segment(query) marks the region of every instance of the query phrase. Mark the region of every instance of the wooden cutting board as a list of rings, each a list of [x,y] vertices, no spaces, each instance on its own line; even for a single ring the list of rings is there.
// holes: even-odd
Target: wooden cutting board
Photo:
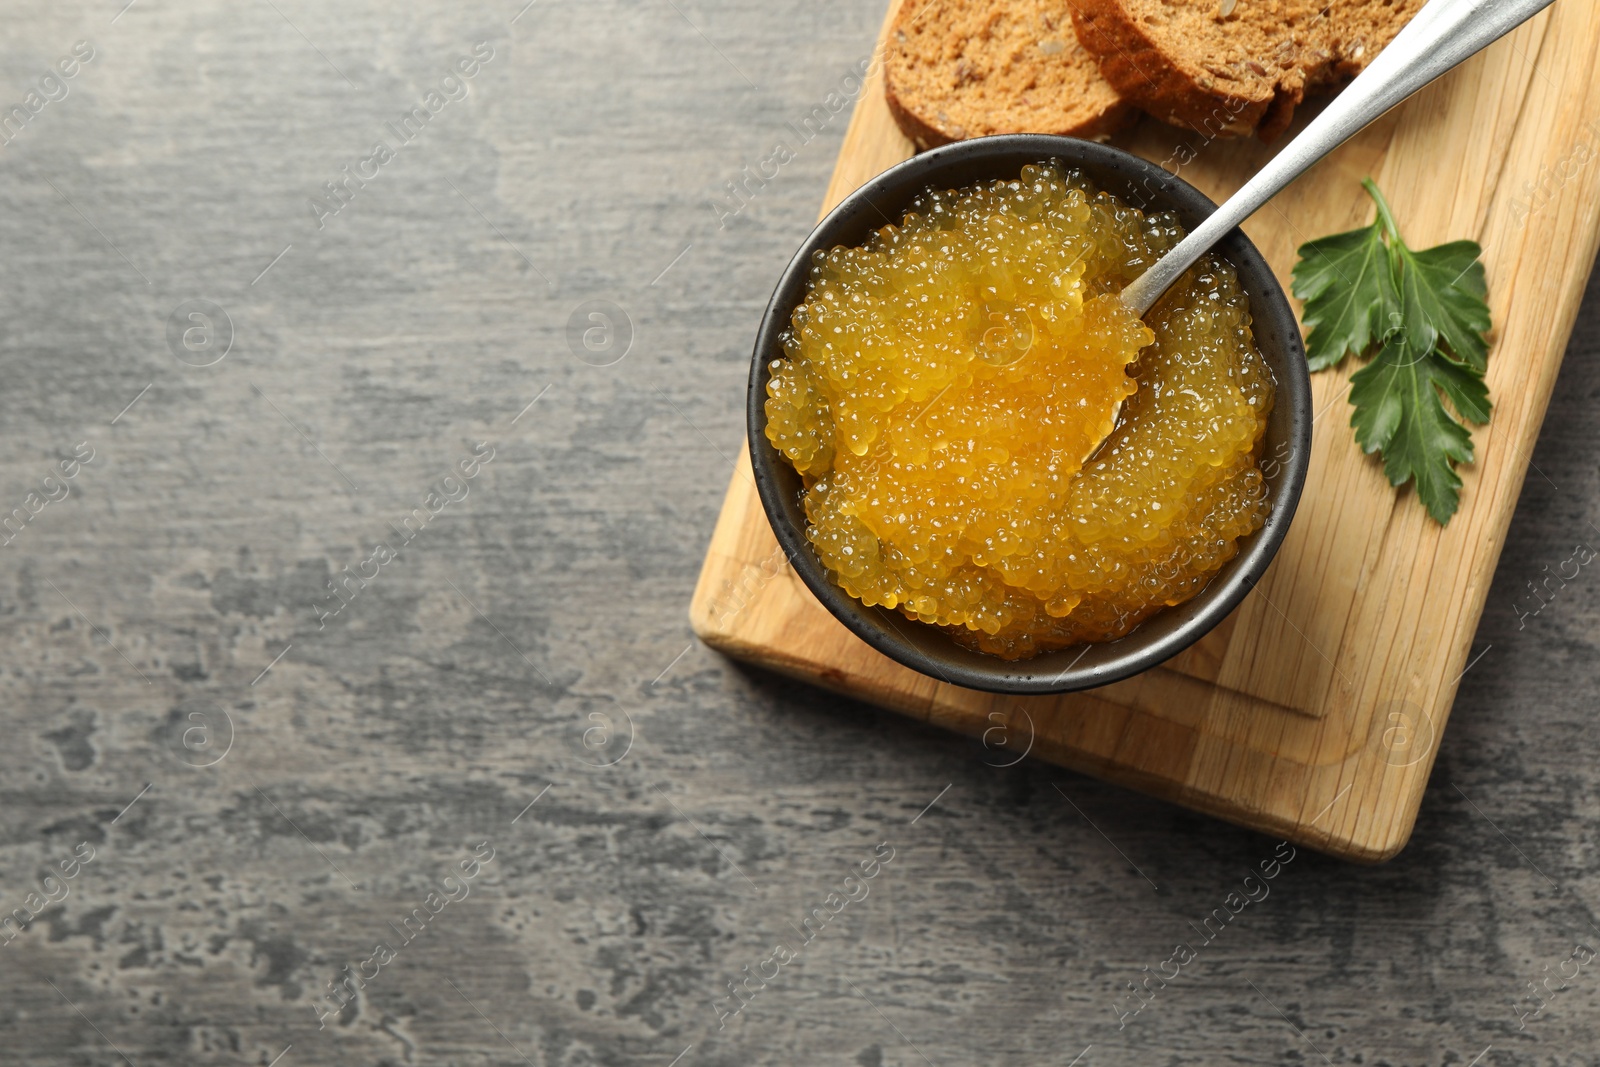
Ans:
[[[1384,190],[1413,248],[1470,236],[1483,244],[1495,330],[1487,378],[1495,405],[1492,423],[1474,433],[1478,461],[1465,470],[1462,507],[1447,529],[1432,523],[1410,489],[1397,493],[1355,444],[1348,423],[1348,376],[1359,364],[1313,375],[1316,418],[1309,478],[1293,527],[1266,578],[1233,615],[1197,646],[1141,676],[1091,692],[1049,697],[1000,696],[952,687],[902,667],[868,647],[829,615],[787,567],[762,511],[746,454],[736,468],[693,600],[692,624],[703,641],[729,655],[983,739],[995,763],[1030,754],[1353,860],[1382,861],[1402,849],[1410,834],[1456,690],[1469,666],[1475,631],[1591,265],[1600,231],[1600,79],[1592,75],[1600,43],[1600,3],[1559,0],[1553,7],[1386,116],[1290,187],[1244,226],[1286,286],[1299,243],[1369,222],[1373,209],[1358,182],[1370,173]],[[1255,141],[1213,141],[1146,120],[1114,143],[1174,170],[1220,203],[1273,152]],[[914,154],[888,113],[876,62],[854,111],[824,204],[824,213],[866,180]]]

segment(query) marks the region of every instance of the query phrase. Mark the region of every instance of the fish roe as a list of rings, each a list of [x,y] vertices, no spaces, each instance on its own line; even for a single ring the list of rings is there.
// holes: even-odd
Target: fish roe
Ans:
[[[945,629],[965,646],[1013,660],[1075,644],[1121,638],[1155,611],[1193,598],[1265,520],[1270,506],[1258,454],[1275,393],[1271,374],[1254,342],[1247,299],[1230,264],[1215,255],[1202,258],[1141,321],[1117,294],[1184,235],[1173,215],[1140,213],[1053,160],[1022,169],[1021,178],[922,194],[897,225],[886,225],[861,246],[815,253],[804,302],[796,308],[766,389],[767,437],[804,477],[808,540],[835,581],[854,598]]]

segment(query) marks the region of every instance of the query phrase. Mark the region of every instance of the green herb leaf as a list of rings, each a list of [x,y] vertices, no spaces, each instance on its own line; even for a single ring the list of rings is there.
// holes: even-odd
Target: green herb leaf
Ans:
[[[1380,191],[1370,178],[1362,182],[1378,209],[1373,225],[1303,244],[1293,275],[1293,293],[1304,301],[1308,364],[1313,371],[1337,365],[1350,352],[1361,354],[1378,345],[1370,363],[1352,376],[1350,396],[1356,440],[1367,453],[1382,452],[1386,476],[1396,487],[1414,479],[1419,498],[1436,521],[1446,525],[1458,508],[1461,484],[1454,465],[1474,459],[1473,440],[1462,420],[1482,425],[1490,419],[1491,405],[1484,379],[1489,348],[1484,336],[1491,326],[1480,245],[1463,239],[1416,252],[1408,248]]]
[[[1452,358],[1480,372],[1485,371],[1488,348],[1483,336],[1491,326],[1480,246],[1475,241],[1456,241],[1414,253],[1397,239],[1394,244],[1399,260],[1403,317],[1408,328],[1417,332],[1419,344],[1432,348],[1441,341]]]
[[[1394,331],[1370,364],[1351,377],[1350,401],[1356,409],[1351,421],[1358,443],[1369,453],[1382,450],[1386,476],[1395,487],[1414,479],[1419,497],[1435,520],[1446,525],[1458,507],[1461,481],[1452,464],[1470,462],[1475,454],[1470,432],[1446,410],[1441,399],[1442,392],[1461,415],[1480,425],[1488,420],[1490,409],[1487,387],[1477,373],[1450,360],[1436,348],[1418,350],[1405,330]]]
[[[1381,224],[1377,221],[1367,227],[1326,237],[1304,244],[1298,250],[1299,260],[1292,273],[1292,292],[1304,302],[1302,319],[1309,332],[1306,344],[1308,364],[1313,371],[1337,365],[1349,353],[1363,354],[1381,335],[1388,324],[1388,311],[1396,305],[1389,258],[1383,242]]]

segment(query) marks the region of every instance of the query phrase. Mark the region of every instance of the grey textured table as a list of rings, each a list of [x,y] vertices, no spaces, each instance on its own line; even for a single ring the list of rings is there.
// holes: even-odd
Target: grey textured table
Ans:
[[[1280,848],[1271,840],[1039,764],[1001,768],[977,745],[726,662],[691,642],[684,611],[737,449],[748,345],[773,278],[811,223],[843,130],[841,114],[735,216],[717,208],[727,181],[757,162],[870,51],[881,4],[841,0],[554,0],[417,4],[99,0],[5,11],[5,135],[0,161],[3,292],[0,622],[0,1062],[45,1065],[151,1064],[932,1065],[936,1064],[1600,1064],[1600,889],[1597,592],[1589,568],[1534,617],[1523,585],[1599,539],[1599,292],[1585,306],[1411,847],[1390,865],[1368,870]]]

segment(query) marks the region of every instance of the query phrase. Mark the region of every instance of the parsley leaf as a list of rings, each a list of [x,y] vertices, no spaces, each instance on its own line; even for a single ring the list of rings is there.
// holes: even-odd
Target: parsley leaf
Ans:
[[[1368,453],[1382,450],[1386,477],[1397,487],[1414,478],[1418,495],[1432,517],[1444,526],[1458,509],[1461,481],[1450,462],[1471,462],[1475,451],[1469,431],[1443,407],[1441,391],[1462,416],[1479,425],[1488,420],[1490,409],[1486,384],[1475,372],[1446,358],[1437,347],[1419,351],[1405,330],[1394,331],[1370,363],[1351,377],[1350,401],[1357,408],[1352,420],[1357,442]]]
[[[1482,248],[1474,241],[1457,241],[1414,253],[1397,239],[1393,242],[1399,259],[1402,290],[1402,312],[1406,325],[1420,334],[1419,344],[1431,347],[1442,340],[1451,357],[1481,373],[1485,371],[1488,347],[1482,335],[1491,327],[1483,266],[1479,258]]]
[[[1491,406],[1485,376],[1491,322],[1480,245],[1471,241],[1456,241],[1415,252],[1405,245],[1386,201],[1370,178],[1362,183],[1377,205],[1377,218],[1370,226],[1303,244],[1293,275],[1293,293],[1304,301],[1308,364],[1313,371],[1335,366],[1349,353],[1363,354],[1378,347],[1367,366],[1351,376],[1350,403],[1356,408],[1351,420],[1358,444],[1368,453],[1382,452],[1386,476],[1396,487],[1414,480],[1419,498],[1436,521],[1446,525],[1458,508],[1462,483],[1454,465],[1474,459],[1474,445],[1463,420],[1480,425],[1489,421]]]
[[[1330,236],[1302,245],[1297,252],[1301,258],[1292,271],[1292,294],[1304,301],[1302,320],[1309,332],[1306,345],[1309,368],[1313,371],[1335,366],[1350,352],[1361,353],[1382,336],[1387,309],[1394,301],[1392,274],[1379,220],[1367,227]]]

